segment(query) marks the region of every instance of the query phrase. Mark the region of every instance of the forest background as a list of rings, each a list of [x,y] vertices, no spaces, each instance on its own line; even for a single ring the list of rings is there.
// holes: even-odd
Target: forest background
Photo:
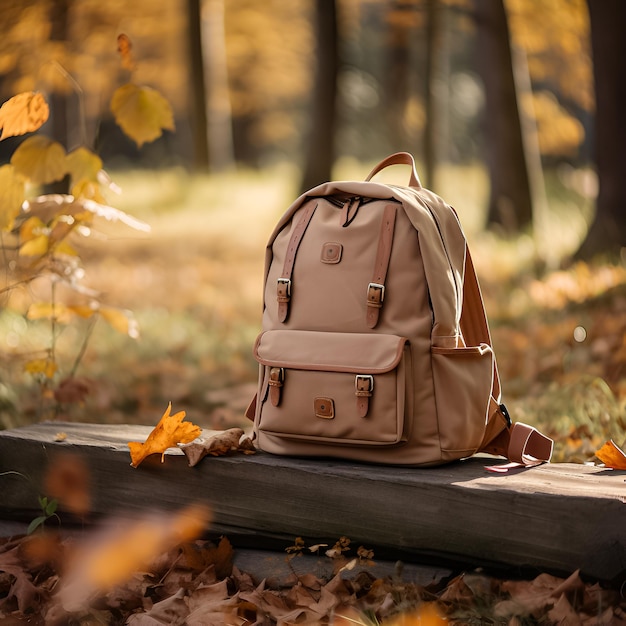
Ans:
[[[50,105],[50,119],[39,131],[72,150],[84,145],[95,152],[116,185],[105,190],[106,202],[152,226],[148,235],[106,221],[77,247],[88,290],[76,290],[45,272],[26,282],[16,281],[15,270],[22,261],[3,233],[0,315],[0,427],[9,428],[49,418],[81,421],[155,423],[169,401],[202,427],[216,428],[244,424],[243,411],[254,390],[256,367],[250,350],[260,329],[264,247],[275,222],[300,191],[331,178],[364,178],[374,163],[393,151],[414,153],[423,182],[457,208],[473,251],[485,297],[507,402],[514,419],[536,424],[556,439],[556,460],[586,461],[608,437],[622,445],[626,436],[626,191],[621,146],[625,145],[626,5],[618,0],[293,0],[289,2],[242,0],[108,0],[3,0],[0,16],[0,101],[29,90],[43,93]],[[138,145],[117,126],[108,104],[117,87],[130,81],[157,89],[170,103],[174,122],[158,139]],[[91,305],[117,307],[128,323],[121,325],[59,314],[61,306]],[[0,141],[0,164],[9,163],[23,136]],[[133,66],[120,61],[117,38],[123,32],[132,44]],[[68,192],[67,179],[27,189],[30,198],[41,192]],[[33,315],[33,304],[52,299],[51,315]],[[54,358],[54,368],[33,369],[33,362]],[[400,168],[394,182],[406,183],[408,175]]]

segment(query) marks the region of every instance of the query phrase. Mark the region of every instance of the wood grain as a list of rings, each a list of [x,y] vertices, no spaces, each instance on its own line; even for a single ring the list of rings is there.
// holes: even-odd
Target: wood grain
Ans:
[[[463,561],[475,565],[502,564],[518,568],[530,567],[567,575],[577,569],[594,578],[611,581],[626,571],[626,473],[575,464],[550,464],[502,475],[488,473],[483,466],[494,463],[493,458],[475,458],[445,466],[425,469],[369,465],[333,460],[284,458],[261,453],[204,459],[192,469],[180,449],[169,450],[163,464],[155,454],[134,470],[130,465],[128,441],[144,441],[151,429],[143,426],[63,423],[44,423],[0,432],[0,518],[29,520],[36,516],[46,468],[58,454],[78,454],[88,466],[93,517],[175,509],[192,502],[207,502],[213,512],[212,531],[257,540],[263,538],[291,545],[296,536],[332,543],[343,534],[359,545],[399,551],[408,557]],[[62,430],[67,436],[63,442],[54,442],[55,435]]]

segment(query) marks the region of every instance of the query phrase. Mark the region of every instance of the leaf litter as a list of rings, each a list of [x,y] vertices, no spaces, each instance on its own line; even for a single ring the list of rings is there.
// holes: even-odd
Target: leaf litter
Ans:
[[[235,566],[235,551],[226,536],[214,541],[199,538],[210,516],[207,508],[195,505],[177,513],[147,515],[133,520],[113,520],[99,528],[91,528],[76,534],[45,531],[33,536],[0,539],[0,618],[52,626],[66,624],[125,624],[136,626],[170,624],[264,626],[298,624],[375,625],[406,626],[456,624],[502,624],[520,626],[524,624],[615,625],[626,624],[626,599],[622,590],[603,587],[596,582],[585,582],[577,571],[565,579],[544,573],[531,580],[498,579],[481,570],[463,573],[422,586],[393,575],[375,578],[365,563],[348,574],[339,566],[349,558],[343,549],[334,571],[326,576],[311,573],[297,574],[282,583],[246,573]],[[345,547],[349,541],[344,538],[337,544]]]

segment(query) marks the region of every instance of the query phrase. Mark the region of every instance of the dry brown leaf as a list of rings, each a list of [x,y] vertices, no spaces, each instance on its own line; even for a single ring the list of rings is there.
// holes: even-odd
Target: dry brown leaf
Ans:
[[[242,452],[245,454],[250,454],[255,452],[254,446],[249,438],[244,436],[244,431],[240,428],[231,428],[205,439],[179,446],[187,456],[190,466],[194,466],[203,458],[208,455],[213,456],[221,456],[235,452]]]
[[[605,443],[599,450],[595,452],[595,456],[608,467],[619,470],[626,470],[626,454],[616,445],[614,441],[610,440]]]
[[[161,462],[163,462],[166,450],[180,443],[189,443],[199,436],[202,431],[200,427],[190,422],[182,423],[186,415],[184,410],[170,416],[171,408],[171,401],[159,422],[149,435],[145,443],[133,442],[128,442],[131,458],[131,467],[137,467],[149,454],[162,453]]]
[[[90,475],[88,466],[83,458],[75,454],[65,453],[55,456],[48,467],[44,480],[45,493],[50,497],[57,499],[62,506],[76,515],[83,516],[89,512],[91,503],[90,488]]]
[[[135,65],[132,54],[132,42],[126,34],[122,33],[117,37],[118,51],[120,54],[122,68],[131,71],[135,69]]]
[[[0,140],[7,137],[20,135],[37,130],[47,121],[49,114],[49,107],[42,94],[35,92],[25,92],[17,95],[6,101],[0,108],[0,126],[3,130],[0,134]]]

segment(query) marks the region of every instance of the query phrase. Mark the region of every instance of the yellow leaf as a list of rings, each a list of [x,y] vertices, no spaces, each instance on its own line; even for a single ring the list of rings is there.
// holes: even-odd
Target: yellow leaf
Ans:
[[[31,240],[44,234],[48,235],[48,230],[45,223],[37,216],[31,216],[24,221],[20,226],[19,232],[21,240],[25,242]]]
[[[162,129],[175,130],[172,110],[167,100],[157,91],[149,87],[129,83],[120,87],[114,92],[111,102],[110,107],[117,123],[126,135],[132,139],[140,148],[144,143],[153,141],[162,135]]]
[[[66,165],[67,171],[70,175],[74,184],[83,181],[98,182],[98,175],[103,166],[102,161],[100,157],[84,147],[80,147],[67,154],[66,159]]]
[[[172,513],[149,514],[136,519],[120,519],[91,535],[88,541],[78,542],[64,569],[64,576],[58,587],[58,598],[63,606],[76,605],[76,598],[81,599],[99,595],[133,577],[138,572],[150,571],[151,565],[159,556],[185,541],[190,541],[205,531],[212,515],[206,505],[193,504],[178,512]]]
[[[63,178],[67,172],[65,150],[61,144],[41,135],[36,135],[25,139],[15,151],[11,158],[11,164],[15,167],[16,171],[36,184],[43,184],[50,183]]]
[[[31,320],[44,319],[50,319],[54,318],[57,322],[66,323],[70,321],[72,316],[72,312],[66,305],[59,303],[41,302],[37,302],[30,305],[26,314],[27,319]]]
[[[25,371],[31,374],[44,374],[46,378],[51,379],[54,375],[57,369],[56,363],[51,359],[36,359],[26,363],[24,367]]]
[[[87,305],[68,305],[67,309],[73,313],[83,318],[87,319],[93,316],[97,312],[98,308],[93,306]]]
[[[78,199],[88,199],[100,204],[105,204],[106,200],[100,189],[100,185],[89,180],[83,179],[72,186],[71,191],[71,195]]]
[[[56,245],[55,244],[54,251],[55,253],[62,254],[69,256],[77,256],[78,254],[75,248],[65,241],[62,241]]]
[[[43,256],[48,252],[50,240],[48,235],[42,234],[31,239],[20,246],[19,253],[20,256]]]
[[[49,108],[44,98],[40,93],[32,92],[24,92],[11,98],[0,107],[0,127],[2,127],[1,140],[7,137],[20,135],[37,130],[45,123],[49,115]]]
[[[626,454],[611,440],[605,443],[594,455],[608,467],[619,470],[626,470]]]
[[[3,191],[0,194],[0,229],[10,230],[12,228],[14,219],[19,213],[24,200],[25,190],[25,185],[23,179],[17,175],[14,166],[7,164],[0,167],[0,189]]]
[[[101,306],[98,311],[104,319],[116,330],[122,334],[126,334],[135,339],[139,337],[139,332],[137,323],[133,316],[132,312],[128,310],[124,310],[105,306]]]
[[[157,453],[162,453],[161,461],[164,462],[164,453],[167,448],[174,447],[179,443],[189,443],[199,436],[202,432],[200,427],[188,422],[182,422],[186,415],[184,410],[170,416],[171,408],[171,402],[157,425],[150,433],[145,443],[133,442],[128,443],[131,459],[131,466],[136,467],[149,455]]]

